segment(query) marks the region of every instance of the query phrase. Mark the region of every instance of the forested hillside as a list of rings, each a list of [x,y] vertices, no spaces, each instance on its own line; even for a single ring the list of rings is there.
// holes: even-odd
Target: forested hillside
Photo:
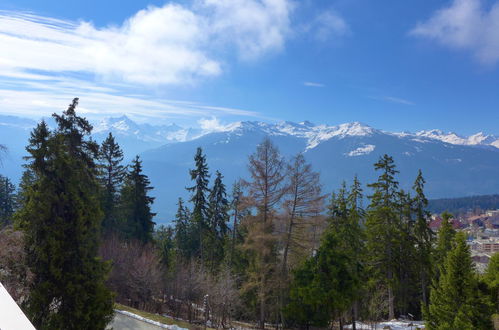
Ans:
[[[463,213],[468,211],[483,210],[492,210],[499,209],[499,195],[484,195],[482,196],[475,196],[456,198],[449,198],[437,199],[429,200],[428,210],[433,213],[441,213],[447,211],[456,214]]]

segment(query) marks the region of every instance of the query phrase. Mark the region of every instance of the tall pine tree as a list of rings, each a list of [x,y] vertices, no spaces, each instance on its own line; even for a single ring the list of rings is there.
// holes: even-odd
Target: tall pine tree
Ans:
[[[427,212],[428,201],[424,193],[424,186],[426,182],[423,177],[421,169],[419,171],[417,177],[414,183],[413,188],[415,195],[413,199],[413,204],[415,215],[415,220],[414,233],[416,244],[420,283],[420,289],[422,302],[423,306],[427,306],[428,302],[428,290],[433,271],[431,259],[433,247],[434,235],[428,224],[430,217],[428,210]]]
[[[402,239],[400,221],[397,212],[399,208],[399,199],[398,183],[395,179],[395,176],[398,172],[394,163],[393,158],[385,154],[379,160],[374,166],[376,170],[381,172],[377,182],[369,185],[375,192],[370,196],[371,202],[368,209],[366,217],[367,253],[370,257],[368,261],[369,272],[371,275],[371,284],[380,285],[387,288],[388,308],[388,318],[392,320],[395,316],[395,299],[394,292],[397,285],[397,272],[399,264],[398,260],[399,254],[399,245]]]
[[[104,213],[104,217],[102,224],[105,234],[118,229],[118,220],[117,207],[119,200],[119,196],[118,192],[126,174],[126,169],[121,163],[123,160],[123,152],[116,142],[112,133],[109,133],[108,137],[102,142],[99,155],[101,172],[100,177],[101,184],[103,188],[102,207]]]
[[[98,186],[95,160],[97,156],[98,146],[88,138],[92,128],[86,119],[76,115],[75,110],[79,99],[74,99],[69,108],[60,115],[53,114],[58,129],[51,133],[44,122],[38,125],[32,133],[27,150],[29,154],[27,167],[33,172],[37,179],[27,191],[25,202],[18,215],[24,231],[28,265],[34,276],[30,294],[27,304],[27,314],[37,329],[104,329],[113,316],[113,297],[104,284],[108,266],[97,258],[102,214],[97,194]]]
[[[194,181],[194,186],[186,188],[191,194],[190,202],[193,204],[191,217],[193,232],[192,230],[193,239],[194,255],[198,257],[201,261],[203,266],[205,262],[205,253],[203,243],[209,215],[208,214],[208,196],[210,192],[208,187],[209,179],[208,167],[205,156],[201,148],[198,147],[194,158],[195,164],[195,168],[190,171],[191,180]]]
[[[137,155],[130,166],[121,190],[120,199],[123,225],[122,226],[125,237],[129,239],[136,239],[146,243],[151,241],[155,223],[152,220],[155,215],[151,210],[151,206],[154,201],[153,197],[149,196],[149,191],[153,189],[147,176],[143,172],[141,159]]]
[[[229,230],[227,223],[229,219],[229,203],[227,199],[225,186],[222,180],[223,178],[222,174],[217,170],[214,182],[208,198],[209,203],[206,241],[206,245],[209,267],[212,272],[216,269],[224,257],[224,245],[226,241]]]

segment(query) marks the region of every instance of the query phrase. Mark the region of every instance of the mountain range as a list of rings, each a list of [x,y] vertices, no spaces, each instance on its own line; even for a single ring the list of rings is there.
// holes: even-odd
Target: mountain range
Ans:
[[[467,137],[452,133],[445,133],[439,130],[431,130],[414,133],[404,132],[400,133],[382,131],[358,122],[348,123],[335,126],[313,124],[307,121],[298,123],[288,122],[271,123],[252,121],[238,122],[208,130],[181,127],[175,124],[163,125],[140,124],[124,116],[116,118],[108,118],[94,124],[94,138],[101,142],[111,131],[125,152],[127,161],[139,153],[144,161],[144,169],[154,186],[155,210],[158,214],[156,222],[170,222],[175,211],[177,197],[189,198],[184,188],[191,185],[188,170],[193,167],[193,156],[198,146],[203,148],[211,172],[218,170],[223,174],[229,191],[232,183],[241,177],[247,177],[247,159],[265,137],[269,137],[278,147],[283,155],[288,158],[300,151],[320,174],[325,193],[337,189],[343,180],[350,181],[356,174],[363,183],[373,182],[377,177],[372,165],[385,153],[393,156],[399,171],[398,179],[403,189],[410,189],[418,169],[422,169],[427,182],[426,194],[431,198],[454,197],[499,193],[499,137],[478,133]],[[32,120],[9,116],[0,116],[0,142],[8,146],[8,153],[4,156],[3,173],[16,181],[22,172],[22,158],[30,130],[36,123]]]

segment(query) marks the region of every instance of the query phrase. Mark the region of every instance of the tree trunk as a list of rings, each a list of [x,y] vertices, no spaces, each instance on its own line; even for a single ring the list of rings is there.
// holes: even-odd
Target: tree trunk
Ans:
[[[391,320],[395,318],[394,305],[394,300],[392,284],[390,283],[389,282],[388,289],[388,294],[389,312],[389,320]]]

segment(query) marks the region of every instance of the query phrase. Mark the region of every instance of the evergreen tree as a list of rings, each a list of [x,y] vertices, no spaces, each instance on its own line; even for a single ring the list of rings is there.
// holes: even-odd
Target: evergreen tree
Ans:
[[[456,233],[452,226],[450,222],[452,216],[449,212],[445,212],[441,215],[442,219],[441,226],[438,232],[436,245],[434,253],[434,268],[435,276],[437,279],[440,273],[440,268],[444,266],[444,261],[448,252],[452,249],[452,244],[454,237]]]
[[[421,169],[418,174],[413,186],[413,190],[416,192],[412,202],[414,207],[415,215],[415,222],[414,233],[416,244],[420,282],[420,288],[423,307],[428,305],[428,290],[432,273],[432,262],[431,264],[432,248],[434,235],[428,224],[430,217],[428,210],[427,212],[428,201],[424,193],[424,186],[426,182],[423,177]]]
[[[227,199],[225,186],[222,180],[223,178],[222,174],[218,171],[216,171],[215,181],[208,198],[209,203],[208,214],[207,231],[205,241],[208,258],[209,267],[212,273],[224,258],[224,244],[229,230],[227,224],[229,217],[228,211],[229,209],[229,203]]]
[[[195,168],[190,171],[191,180],[195,182],[193,186],[186,189],[191,192],[191,197],[189,201],[193,204],[191,219],[193,223],[193,239],[195,255],[201,260],[202,265],[204,265],[205,259],[203,243],[204,237],[209,215],[208,214],[208,196],[210,192],[208,185],[208,181],[210,176],[208,172],[208,167],[206,161],[206,157],[203,153],[201,148],[197,148],[196,154],[194,158],[195,162]]]
[[[474,270],[468,245],[464,233],[458,233],[455,238],[454,246],[445,258],[445,265],[441,270],[441,274],[434,288],[431,289],[430,296],[430,301],[427,315],[425,315],[426,323],[428,329],[492,329],[491,318],[492,311],[490,302],[487,296],[482,295],[478,287],[478,280]]]
[[[396,211],[399,210],[399,199],[398,183],[395,179],[397,171],[392,157],[384,154],[374,166],[376,170],[381,171],[378,181],[367,186],[372,188],[374,192],[370,197],[371,201],[366,215],[367,255],[370,257],[368,261],[369,272],[371,275],[371,283],[375,285],[380,285],[387,288],[388,304],[388,315],[389,319],[393,319],[395,315],[394,291],[397,284],[397,271],[400,264],[399,259],[399,246],[402,239],[401,231],[400,218]]]
[[[364,220],[365,212],[362,206],[363,190],[357,176],[355,176],[348,195],[347,197],[348,219],[348,226],[346,232],[345,238],[343,238],[348,245],[348,253],[352,262],[350,265],[353,279],[354,277],[359,281],[353,289],[356,298],[352,306],[352,319],[353,329],[355,330],[355,323],[358,318],[358,302],[362,294],[363,286],[363,282],[367,279],[364,273],[365,267],[364,262],[363,262],[365,254],[365,233],[362,225]]]
[[[146,243],[151,241],[155,223],[152,220],[155,215],[151,210],[151,206],[155,199],[147,194],[153,189],[147,176],[143,174],[142,163],[137,155],[132,163],[128,172],[121,190],[120,199],[123,221],[123,231],[127,239],[136,239]]]
[[[175,261],[175,253],[174,230],[172,227],[161,225],[154,233],[154,240],[159,250],[160,255],[162,264],[164,265],[166,269],[171,269]]]
[[[16,205],[17,197],[15,191],[16,191],[15,187],[11,182],[9,178],[0,175],[0,228],[4,226],[12,224],[13,216],[16,209]]]
[[[18,215],[24,231],[28,265],[34,277],[27,305],[27,314],[37,329],[104,329],[113,316],[113,299],[111,293],[103,284],[109,267],[97,258],[102,215],[97,195],[98,187],[95,161],[99,147],[88,138],[92,128],[86,119],[76,115],[75,110],[79,100],[75,98],[69,108],[60,115],[53,114],[58,129],[51,133],[43,121],[33,131],[27,148],[29,164],[27,166],[37,179],[29,189],[25,190],[25,201]]]
[[[36,180],[35,176],[33,171],[28,167],[29,168],[26,168],[22,175],[19,185],[16,202],[18,208],[21,209],[26,205],[28,196],[29,196],[29,190],[34,184]]]
[[[342,248],[339,240],[340,236],[332,225],[323,236],[320,246],[316,254],[306,261],[304,265],[295,272],[295,276],[291,286],[291,300],[286,309],[289,320],[296,322],[300,325],[305,326],[311,325],[325,327],[332,321],[338,319],[340,324],[340,330],[343,326],[343,314],[350,309],[355,298],[359,281],[351,266],[354,262]],[[300,304],[303,312],[297,312]],[[297,313],[296,316],[290,313]]]
[[[189,210],[184,205],[182,198],[179,198],[177,205],[178,206],[174,222],[175,226],[174,227],[175,245],[178,251],[178,255],[182,257],[188,261],[195,253],[193,245],[193,239],[194,241],[193,233],[194,229],[190,220],[191,216]]]
[[[398,247],[397,260],[398,264],[395,296],[396,310],[400,313],[406,315],[408,314],[419,315],[421,304],[421,296],[420,288],[418,284],[419,280],[419,276],[418,257],[416,248],[417,242],[414,233],[415,222],[414,213],[413,200],[409,194],[402,190],[399,193],[398,203],[399,209],[399,231],[400,237],[397,243]]]
[[[496,313],[499,312],[499,253],[495,253],[491,257],[486,271],[483,277],[484,282],[487,284],[491,297],[491,299],[494,303]]]
[[[123,160],[123,152],[115,140],[113,135],[109,133],[108,137],[102,142],[99,155],[101,171],[100,178],[101,184],[103,188],[102,208],[104,213],[104,218],[102,224],[104,232],[108,233],[118,229],[118,217],[116,208],[119,202],[119,197],[118,193],[126,174],[126,169],[121,163]]]

